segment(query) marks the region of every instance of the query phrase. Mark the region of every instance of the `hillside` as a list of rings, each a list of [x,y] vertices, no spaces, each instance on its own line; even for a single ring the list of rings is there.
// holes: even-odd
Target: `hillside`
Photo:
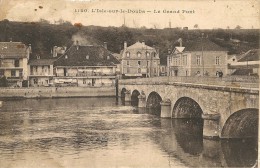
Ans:
[[[126,40],[129,46],[137,41],[145,41],[147,45],[156,47],[160,53],[161,63],[166,64],[166,57],[168,48],[173,48],[178,45],[177,39],[182,38],[185,45],[185,41],[191,41],[202,36],[203,32],[205,37],[207,37],[219,45],[228,49],[230,54],[239,53],[255,48],[259,48],[259,30],[255,29],[222,29],[204,30],[200,29],[192,30],[183,30],[178,28],[166,29],[146,29],[145,27],[137,29],[125,27],[109,27],[85,26],[79,23],[73,25],[69,22],[65,22],[58,24],[49,24],[48,21],[42,20],[39,22],[13,22],[6,20],[0,21],[0,41],[8,41],[12,38],[12,41],[20,41],[26,44],[32,44],[33,53],[42,52],[46,53],[50,52],[53,46],[66,46],[68,47],[72,45],[74,41],[78,40],[82,44],[95,44],[102,45],[105,40],[108,44],[108,49],[118,54],[123,47],[123,42]],[[236,42],[238,40],[241,42],[238,46]]]

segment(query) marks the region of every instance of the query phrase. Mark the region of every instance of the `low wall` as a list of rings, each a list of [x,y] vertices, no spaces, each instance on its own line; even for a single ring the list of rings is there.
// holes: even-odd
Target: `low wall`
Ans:
[[[116,96],[116,88],[114,87],[37,87],[31,88],[0,88],[0,98],[49,98],[70,97],[99,97],[112,96]]]

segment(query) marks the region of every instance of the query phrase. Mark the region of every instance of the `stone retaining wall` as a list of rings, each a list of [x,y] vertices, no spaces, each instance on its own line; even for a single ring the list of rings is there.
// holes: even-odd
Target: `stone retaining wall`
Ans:
[[[0,98],[49,98],[68,97],[95,97],[116,96],[116,88],[114,87],[36,87],[34,88],[0,88]]]

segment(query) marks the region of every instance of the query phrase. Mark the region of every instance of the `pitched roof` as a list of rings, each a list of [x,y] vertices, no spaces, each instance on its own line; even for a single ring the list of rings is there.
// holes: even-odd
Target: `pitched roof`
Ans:
[[[138,41],[139,42],[137,42],[134,44],[126,48],[129,49],[155,49],[147,45],[143,44],[142,43]]]
[[[251,61],[259,61],[260,59],[259,60],[260,54],[260,49],[252,49],[254,50],[249,50],[249,51],[242,55],[241,56],[238,61],[238,62]]]
[[[201,51],[203,47],[203,51],[228,51],[228,50],[218,45],[211,41],[207,38],[203,38],[205,39],[200,39],[193,41],[186,42],[184,45],[185,47],[185,51]]]
[[[12,57],[23,58],[27,57],[27,46],[21,42],[0,42],[0,56],[3,57]]]
[[[64,55],[63,55],[57,59],[54,64],[57,66],[114,66],[114,65],[119,63],[119,61],[113,56],[111,52],[106,49],[102,46],[89,46],[91,45],[85,46],[81,46],[73,45],[66,51]],[[88,56],[89,58],[87,59],[86,57]],[[109,60],[108,58],[107,56],[109,56]],[[77,48],[78,46],[78,50]]]

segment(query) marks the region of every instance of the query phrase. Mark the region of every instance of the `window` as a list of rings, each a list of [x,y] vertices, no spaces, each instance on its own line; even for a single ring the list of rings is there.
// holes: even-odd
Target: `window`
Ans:
[[[130,61],[127,61],[127,65],[130,65],[129,62]]]
[[[141,68],[138,68],[138,73],[141,73]]]
[[[107,56],[107,60],[111,59],[110,58],[110,56]]]
[[[68,57],[69,56],[65,55],[65,59],[68,59]]]
[[[156,56],[156,53],[154,52],[153,51],[152,55],[155,59]]]
[[[15,66],[15,67],[19,67],[19,60],[15,60],[15,64],[14,62]]]
[[[86,57],[87,61],[89,59],[89,55],[87,55]]]
[[[36,55],[38,60],[39,58],[40,60],[40,55]]]
[[[197,55],[196,58],[196,64],[199,65],[201,64],[201,59],[200,55]]]
[[[0,76],[4,76],[4,70],[0,70]]]
[[[141,57],[141,53],[139,51],[137,54],[138,57]]]
[[[86,79],[83,79],[83,84],[86,84]]]
[[[149,61],[147,61],[147,66],[149,66]]]
[[[141,65],[141,61],[138,61],[138,65]]]
[[[19,70],[19,77],[22,77],[23,75],[23,71],[21,70]]]
[[[156,68],[154,68],[154,74],[156,74]]]
[[[126,56],[129,57],[130,57],[130,52],[126,52]]]
[[[216,56],[215,64],[218,65],[220,64],[220,57],[218,56]]]
[[[162,72],[166,71],[165,70],[163,66],[162,68]]]
[[[16,76],[16,71],[15,70],[11,70],[11,76],[14,77]]]
[[[183,65],[187,65],[187,55],[183,55],[182,59],[182,63]]]
[[[150,55],[150,53],[148,52],[146,52],[146,56],[149,57]]]
[[[127,68],[127,73],[131,72],[130,71],[130,68],[128,66]]]

